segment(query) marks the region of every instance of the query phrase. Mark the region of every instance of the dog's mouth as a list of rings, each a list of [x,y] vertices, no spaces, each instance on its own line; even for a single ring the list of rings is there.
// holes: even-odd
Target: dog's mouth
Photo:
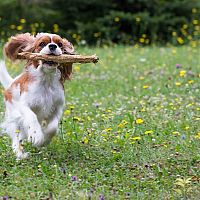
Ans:
[[[52,66],[59,64],[53,61],[43,61],[43,65],[44,64],[51,66]]]

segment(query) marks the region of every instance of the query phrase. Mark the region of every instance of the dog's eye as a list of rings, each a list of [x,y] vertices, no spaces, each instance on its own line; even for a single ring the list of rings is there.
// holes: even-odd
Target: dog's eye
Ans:
[[[38,45],[41,47],[47,46],[46,45],[46,43],[44,42],[42,42]]]
[[[62,47],[63,45],[60,41],[58,44],[59,47]]]

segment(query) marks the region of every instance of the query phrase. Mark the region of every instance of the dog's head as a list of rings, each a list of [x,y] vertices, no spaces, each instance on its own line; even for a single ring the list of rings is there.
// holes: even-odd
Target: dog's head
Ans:
[[[23,52],[32,52],[50,55],[74,54],[74,48],[72,44],[66,39],[65,38],[61,38],[59,35],[46,33],[40,33],[35,36],[35,37],[29,34],[30,33],[27,33],[23,34],[19,34],[15,36],[11,37],[11,39],[6,43],[4,47],[4,51],[6,56],[14,62],[17,58],[17,54]],[[54,67],[58,67],[60,70],[62,75],[61,80],[63,81],[70,78],[72,71],[72,64],[58,65],[60,64],[50,61],[43,61],[43,66],[49,68]],[[39,63],[35,62],[34,61],[34,66],[37,67]]]

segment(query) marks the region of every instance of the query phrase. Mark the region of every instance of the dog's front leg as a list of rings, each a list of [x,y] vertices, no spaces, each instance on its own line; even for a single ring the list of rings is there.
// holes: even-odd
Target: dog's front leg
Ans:
[[[12,122],[7,125],[10,126],[6,129],[9,130],[8,133],[12,139],[12,147],[14,152],[16,153],[17,159],[23,159],[28,157],[28,153],[24,152],[24,151],[23,147],[22,142],[24,138],[21,132],[18,127],[17,122]]]
[[[45,128],[43,130],[45,138],[45,143],[49,143],[54,135],[57,133],[58,128],[60,119],[61,119],[62,114],[63,110],[63,106],[59,106],[54,114],[52,118]]]
[[[22,105],[24,106],[20,106],[20,111],[23,116],[23,125],[28,134],[28,141],[33,143],[33,145],[39,147],[37,146],[42,146],[44,142],[44,135],[41,128],[40,123],[39,123],[36,115],[29,107]]]

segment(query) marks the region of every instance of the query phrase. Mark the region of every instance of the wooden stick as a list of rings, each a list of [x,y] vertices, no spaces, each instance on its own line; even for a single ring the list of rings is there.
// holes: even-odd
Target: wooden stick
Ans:
[[[92,63],[97,63],[99,59],[96,55],[87,56],[79,55],[72,55],[64,54],[57,56],[52,55],[48,55],[37,53],[21,52],[23,53],[18,53],[17,59],[37,60],[54,61],[52,62],[63,63],[89,63],[94,62]]]

